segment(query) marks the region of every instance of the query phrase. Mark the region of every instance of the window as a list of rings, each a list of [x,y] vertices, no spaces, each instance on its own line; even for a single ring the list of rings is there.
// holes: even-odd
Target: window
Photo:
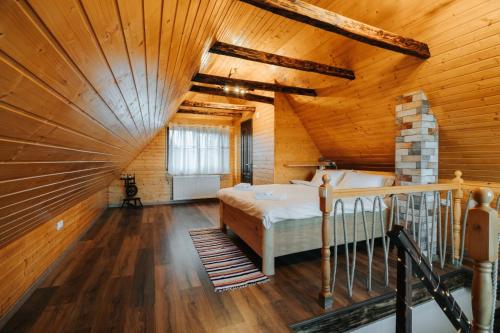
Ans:
[[[168,172],[173,175],[215,174],[229,174],[229,127],[190,126],[175,124],[170,124],[168,134]]]

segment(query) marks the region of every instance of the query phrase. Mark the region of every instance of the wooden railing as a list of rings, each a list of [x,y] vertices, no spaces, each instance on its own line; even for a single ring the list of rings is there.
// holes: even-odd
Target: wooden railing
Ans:
[[[498,216],[499,198],[495,204],[496,210],[491,207],[494,196],[492,189],[482,187],[475,190],[473,196],[476,206],[468,211],[468,225],[467,236],[469,245],[468,255],[474,262],[472,288],[472,303],[473,319],[471,324],[448,290],[442,284],[438,275],[432,271],[431,265],[421,253],[419,248],[410,238],[406,230],[400,226],[396,226],[388,233],[398,248],[396,318],[396,332],[410,333],[412,329],[412,321],[411,306],[412,296],[410,279],[413,270],[422,281],[433,298],[439,305],[454,327],[461,332],[470,332],[472,327],[472,333],[485,332],[492,332],[493,319],[496,300],[496,290],[492,289],[493,283],[492,277],[494,263],[498,258],[498,246],[499,220]]]
[[[469,196],[467,203],[472,199],[478,204],[470,210],[467,204],[465,208],[465,213],[462,217],[462,209],[464,197],[464,182],[461,177],[463,173],[456,171],[454,179],[446,183],[424,185],[355,189],[336,189],[330,186],[327,174],[323,178],[323,184],[319,188],[320,202],[320,208],[322,212],[322,286],[319,295],[320,304],[324,307],[329,307],[333,304],[332,285],[332,276],[330,258],[331,254],[330,223],[332,216],[337,214],[335,202],[341,199],[352,198],[394,196],[404,194],[411,195],[417,193],[421,194],[431,192],[438,193],[448,192],[444,204],[447,208],[446,214],[441,214],[440,205],[437,215],[448,215],[448,208],[450,211],[452,223],[452,261],[456,266],[460,265],[464,254],[463,249],[465,238],[468,240],[467,257],[473,260],[472,303],[473,316],[472,323],[472,332],[490,332],[492,328],[496,290],[493,290],[493,279],[492,275],[494,264],[498,259],[500,223],[499,215],[500,201],[500,193],[495,203],[493,190],[483,187],[471,191],[470,187],[465,187],[465,191]],[[394,221],[391,210],[391,220],[387,227],[398,224],[399,214],[397,207]],[[429,267],[432,272],[432,251],[431,249]],[[447,243],[445,236],[444,241],[445,250]],[[444,242],[438,234],[439,242]],[[442,205],[442,196],[438,196]],[[446,222],[443,228],[448,228]],[[497,209],[492,208],[492,203]]]
[[[372,197],[377,197],[381,198],[386,196],[406,194],[437,192],[453,192],[452,208],[453,223],[454,243],[452,256],[456,259],[460,257],[461,237],[461,210],[463,194],[462,185],[463,183],[461,171],[455,171],[455,178],[447,183],[430,184],[426,185],[396,186],[375,188],[336,189],[330,185],[330,180],[327,174],[323,176],[323,184],[319,187],[320,207],[322,214],[322,247],[321,251],[322,257],[321,263],[322,275],[322,286],[319,296],[319,302],[325,308],[331,307],[333,301],[332,290],[332,275],[330,262],[331,252],[331,238],[330,221],[335,203],[338,199]]]

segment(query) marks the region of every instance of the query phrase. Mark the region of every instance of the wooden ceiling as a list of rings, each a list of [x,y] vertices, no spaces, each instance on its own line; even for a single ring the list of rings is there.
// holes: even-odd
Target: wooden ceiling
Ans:
[[[233,68],[233,78],[315,89],[318,97],[292,95],[290,100],[322,154],[348,165],[373,165],[390,168],[393,164],[394,110],[395,96],[420,88],[427,92],[441,127],[441,171],[448,176],[454,168],[463,168],[465,177],[500,181],[500,150],[498,105],[500,101],[499,5],[494,1],[481,0],[357,1],[324,0],[307,2],[362,22],[428,43],[432,56],[424,60],[371,46],[267,11],[236,0],[109,0],[0,0],[0,246],[24,233],[107,185],[140,151],[175,112],[184,98],[220,102],[253,103],[230,98],[189,93],[192,78],[197,72],[225,77]],[[356,80],[351,80],[265,64],[209,53],[209,49],[216,40],[226,43],[280,55],[351,69],[356,73]],[[273,94],[268,92],[261,95],[273,98]]]
[[[290,101],[321,153],[347,167],[390,169],[394,168],[394,137],[397,130],[394,118],[394,110],[397,96],[420,89],[426,92],[440,126],[440,177],[453,178],[453,169],[463,169],[465,178],[471,180],[500,181],[500,7],[496,1],[472,0],[368,1],[308,1],[307,2],[362,22],[427,43],[432,57],[425,60],[378,48],[299,22],[294,21],[247,4],[240,4],[231,8],[230,21],[224,21],[231,27],[219,41],[248,48],[353,70],[356,75],[355,81],[263,64],[221,55],[209,54],[201,72],[213,75],[227,75],[230,67],[237,70],[231,77],[269,82],[276,80],[281,84],[311,88],[316,90],[318,97],[290,95]]]

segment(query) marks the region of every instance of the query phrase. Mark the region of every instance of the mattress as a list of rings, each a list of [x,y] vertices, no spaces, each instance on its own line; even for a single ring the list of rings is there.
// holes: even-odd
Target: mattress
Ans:
[[[245,191],[237,190],[233,188],[225,188],[218,191],[218,198],[225,203],[242,211],[251,216],[261,219],[265,228],[269,229],[273,224],[285,220],[295,220],[321,217],[322,213],[319,207],[319,195],[317,186],[308,186],[300,184],[271,184],[267,185],[256,185]],[[255,196],[255,192],[271,192],[277,197],[283,198],[281,200],[256,200]],[[345,214],[354,213],[355,198],[348,198],[343,199],[344,205]],[[361,198],[366,212],[373,212],[373,206],[374,198],[368,197]],[[381,206],[382,210],[387,209],[387,203],[381,200]],[[340,210],[336,213],[340,214]]]

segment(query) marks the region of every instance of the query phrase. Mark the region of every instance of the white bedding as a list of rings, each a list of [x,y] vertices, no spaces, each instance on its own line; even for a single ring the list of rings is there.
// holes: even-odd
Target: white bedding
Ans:
[[[229,205],[239,209],[249,215],[262,219],[264,227],[269,229],[273,223],[290,219],[304,219],[322,216],[319,207],[319,195],[317,186],[309,186],[301,184],[271,184],[269,185],[260,185],[252,186],[250,190],[244,191],[238,191],[233,188],[226,188],[222,189],[217,193],[220,200]],[[284,200],[255,200],[255,191],[272,192],[278,196],[287,198]],[[343,199],[344,205],[344,211],[346,214],[354,212],[354,208],[355,198]],[[364,209],[368,212],[373,210],[373,198],[363,198]],[[381,203],[382,209],[388,208],[383,200]]]

